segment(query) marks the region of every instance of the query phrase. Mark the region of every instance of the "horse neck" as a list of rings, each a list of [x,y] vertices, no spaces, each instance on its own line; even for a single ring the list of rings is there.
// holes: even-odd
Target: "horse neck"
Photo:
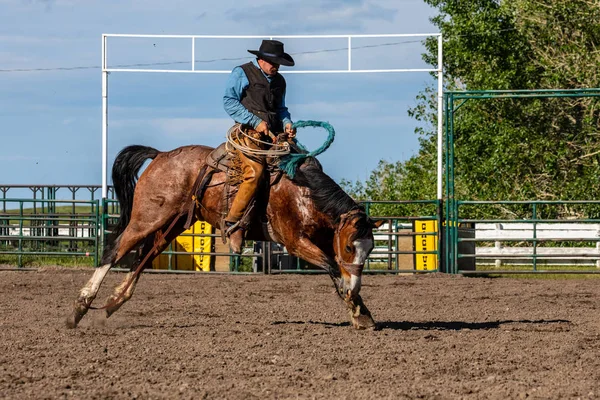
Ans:
[[[338,225],[341,215],[350,210],[343,209],[326,211],[319,208],[310,195],[311,189],[298,185],[284,175],[278,182],[271,186],[271,199],[278,198],[284,194],[288,197],[284,203],[296,205],[298,213],[305,222],[307,219],[309,223],[318,222],[322,231],[327,231],[332,237]],[[355,208],[359,206],[353,202]]]

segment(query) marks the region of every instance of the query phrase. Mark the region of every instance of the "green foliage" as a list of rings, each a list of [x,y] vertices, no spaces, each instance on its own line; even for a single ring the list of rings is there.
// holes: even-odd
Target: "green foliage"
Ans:
[[[468,100],[455,114],[455,152],[456,198],[467,200],[590,200],[599,198],[600,154],[600,103],[597,98],[523,99]],[[518,0],[508,1],[486,0],[423,0],[439,11],[432,20],[444,36],[444,69],[446,90],[560,89],[600,87],[600,3],[596,0],[555,1],[545,0]],[[415,131],[421,140],[419,153],[407,161],[393,164],[382,162],[365,183],[350,185],[359,197],[378,199],[426,199],[435,197],[436,98],[434,88],[428,88],[417,97],[417,104],[408,114],[425,125]],[[576,210],[566,206],[555,210],[547,217],[598,217],[599,210],[589,208]],[[422,56],[430,65],[437,65],[437,39],[426,40],[427,53]],[[497,208],[486,211],[517,218],[521,212]]]
[[[425,200],[435,200],[435,192],[430,191],[436,187],[436,176],[430,170],[435,171],[435,165],[436,153],[416,156],[405,162],[390,163],[382,160],[365,183],[358,182],[354,183],[346,181],[341,182],[342,187],[355,199],[363,201],[407,201],[416,199]],[[408,204],[375,204],[370,207],[370,214],[376,216],[397,216],[432,215],[436,214],[435,206],[427,204]]]

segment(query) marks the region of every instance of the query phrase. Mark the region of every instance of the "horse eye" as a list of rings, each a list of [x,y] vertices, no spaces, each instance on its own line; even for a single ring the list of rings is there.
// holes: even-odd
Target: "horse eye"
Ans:
[[[350,245],[346,245],[345,248],[346,252],[351,253],[352,251],[352,247]]]

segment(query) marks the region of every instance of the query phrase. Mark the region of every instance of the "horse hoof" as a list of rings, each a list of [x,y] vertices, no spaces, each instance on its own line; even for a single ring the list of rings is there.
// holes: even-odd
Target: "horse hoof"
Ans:
[[[75,311],[72,315],[68,316],[65,321],[65,326],[69,329],[73,329],[77,328],[79,321],[83,318],[82,314]]]
[[[78,299],[74,304],[72,313],[66,319],[65,324],[67,328],[72,329],[77,328],[78,324],[88,311],[89,307],[89,303],[82,299]]]
[[[374,330],[376,329],[376,325],[374,321],[371,316],[362,314],[356,317],[352,316],[352,324],[356,329],[361,330]]]
[[[77,326],[77,324],[72,317],[67,317],[67,319],[65,321],[65,326],[69,329],[75,329]]]
[[[115,312],[116,312],[117,308],[114,308],[110,307],[112,308],[108,308],[105,310],[105,314],[107,319]]]

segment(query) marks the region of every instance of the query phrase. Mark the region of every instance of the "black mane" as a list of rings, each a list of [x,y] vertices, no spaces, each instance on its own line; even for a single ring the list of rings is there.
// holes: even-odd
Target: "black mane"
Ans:
[[[348,194],[344,192],[336,182],[322,171],[322,167],[317,160],[313,158],[309,158],[299,167],[293,181],[299,185],[310,189],[310,196],[319,210],[333,218],[335,223],[337,223],[341,215],[354,209],[361,208]]]

